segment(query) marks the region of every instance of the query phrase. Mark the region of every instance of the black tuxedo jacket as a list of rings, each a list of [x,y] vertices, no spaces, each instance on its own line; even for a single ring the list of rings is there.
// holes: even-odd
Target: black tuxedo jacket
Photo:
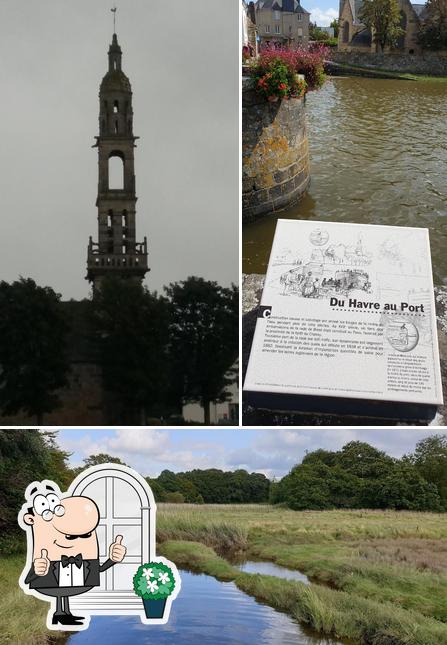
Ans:
[[[49,588],[59,587],[59,569],[60,561],[51,561],[48,572],[45,576],[36,575],[33,564],[25,579],[25,584],[28,584],[30,589]],[[100,573],[107,570],[115,564],[112,560],[108,559],[101,565],[98,558],[97,559],[83,560],[84,572],[84,586],[99,586],[100,582]]]

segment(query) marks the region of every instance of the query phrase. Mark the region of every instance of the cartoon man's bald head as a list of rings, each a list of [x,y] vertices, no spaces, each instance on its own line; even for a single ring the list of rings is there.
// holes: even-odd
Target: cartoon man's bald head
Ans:
[[[99,521],[99,510],[95,502],[88,497],[80,496],[62,497],[57,489],[49,491],[43,486],[37,486],[34,495],[33,490],[27,491],[29,501],[28,508],[24,509],[22,516],[23,523],[31,528],[33,536],[33,558],[40,557],[42,549],[47,550],[49,560],[60,560],[62,555],[76,555],[80,552],[84,559],[98,559],[98,544],[96,531]]]

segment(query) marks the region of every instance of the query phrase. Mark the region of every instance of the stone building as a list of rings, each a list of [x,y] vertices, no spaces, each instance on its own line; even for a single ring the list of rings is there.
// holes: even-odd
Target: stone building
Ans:
[[[309,31],[310,13],[301,6],[299,0],[257,0],[255,7],[256,23],[261,41],[261,45],[266,43],[293,47],[300,46],[307,46],[309,39]]]
[[[140,243],[136,242],[136,204],[134,164],[134,150],[136,138],[133,134],[132,90],[129,80],[122,70],[122,52],[114,32],[108,55],[108,70],[100,85],[99,132],[95,145],[98,149],[98,194],[96,204],[98,211],[98,242],[89,241],[87,267],[87,279],[93,283],[93,289],[98,288],[104,276],[110,275],[141,280],[148,270],[147,261],[147,239]]]
[[[346,52],[373,53],[377,51],[377,44],[373,42],[371,30],[360,21],[359,16],[363,4],[362,0],[340,0],[339,11],[339,25],[338,50]],[[423,19],[426,8],[426,4],[414,4],[407,0],[398,0],[401,17],[401,26],[405,33],[398,40],[396,47],[391,50],[397,53],[418,54],[422,51],[417,38],[420,24]],[[389,47],[384,51],[390,51]]]

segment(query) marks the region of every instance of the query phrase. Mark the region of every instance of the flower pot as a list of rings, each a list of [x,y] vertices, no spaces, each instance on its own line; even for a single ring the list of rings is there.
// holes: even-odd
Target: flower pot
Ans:
[[[149,619],[156,619],[163,618],[166,602],[166,598],[162,599],[150,600],[143,599],[143,603],[146,616]]]

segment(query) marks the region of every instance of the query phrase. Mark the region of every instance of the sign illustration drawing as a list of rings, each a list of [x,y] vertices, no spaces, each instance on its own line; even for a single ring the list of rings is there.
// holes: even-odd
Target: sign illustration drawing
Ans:
[[[132,469],[115,464],[103,464],[85,470],[78,475],[64,494],[53,481],[32,482],[26,489],[24,503],[18,517],[19,525],[27,534],[27,562],[18,582],[24,592],[51,603],[47,618],[48,629],[77,631],[88,628],[91,615],[139,615],[143,624],[163,624],[168,621],[172,602],[179,593],[181,581],[174,563],[155,555],[155,520],[156,508],[152,492],[146,481]]]

